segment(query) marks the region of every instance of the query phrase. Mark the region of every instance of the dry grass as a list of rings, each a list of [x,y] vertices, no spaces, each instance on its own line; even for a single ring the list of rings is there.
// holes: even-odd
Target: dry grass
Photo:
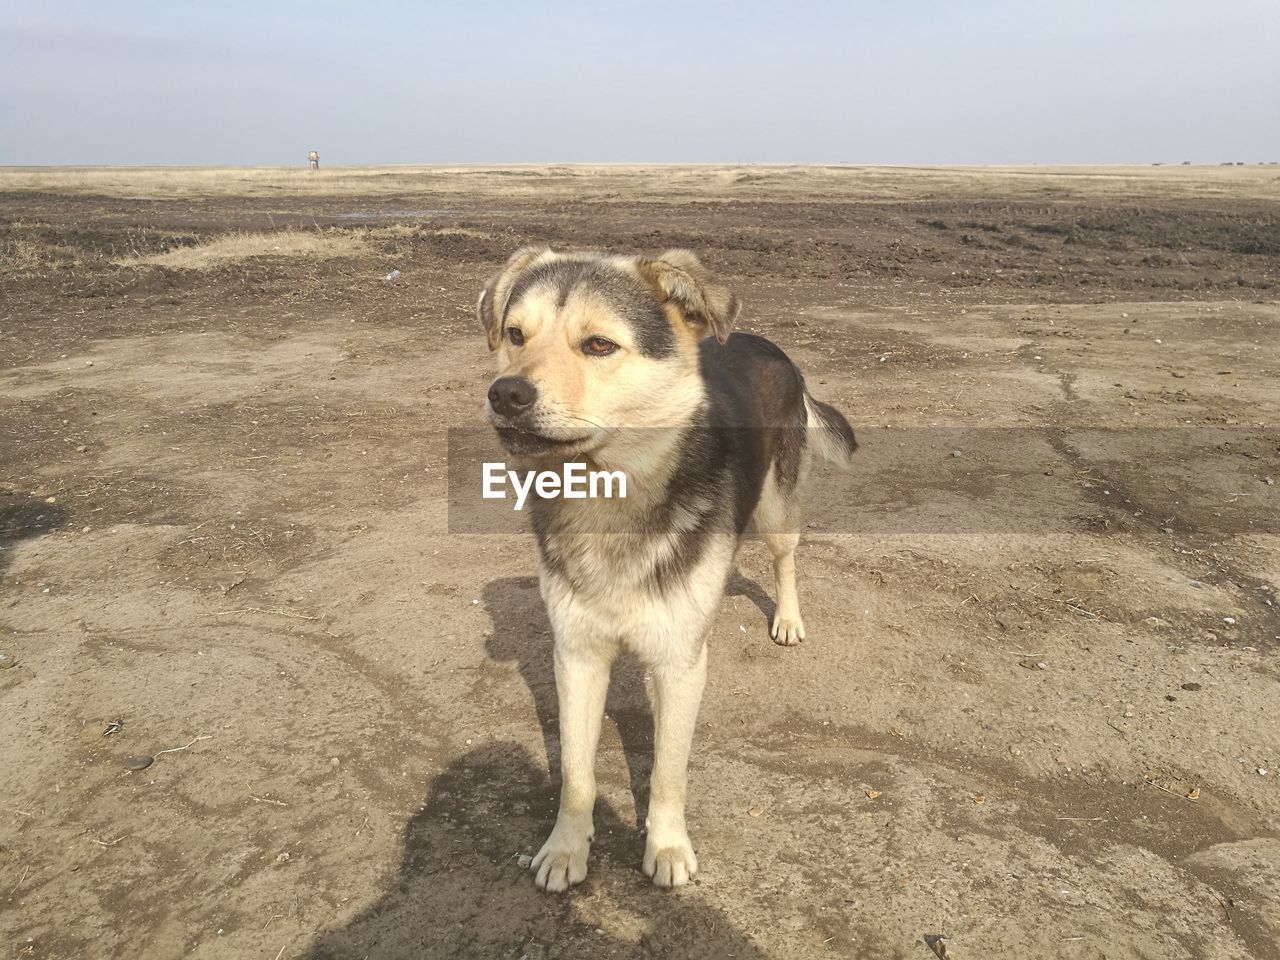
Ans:
[[[224,235],[198,245],[178,248],[162,253],[117,260],[118,264],[128,266],[154,265],[175,269],[206,270],[229,263],[262,256],[301,257],[317,260],[362,256],[370,249],[363,235],[341,232],[282,231],[266,233],[235,233]]]
[[[453,199],[532,199],[550,201],[572,196],[579,199],[641,201],[660,195],[663,201],[749,199],[757,202],[832,199],[901,201],[993,196],[1054,200],[1071,198],[1118,199],[1221,196],[1280,200],[1280,166],[1252,164],[1242,166],[923,167],[787,166],[626,166],[394,167],[328,168],[316,171],[292,168],[0,168],[0,192],[34,191],[133,198],[215,197],[234,196],[259,197],[422,197],[422,207],[446,205]]]

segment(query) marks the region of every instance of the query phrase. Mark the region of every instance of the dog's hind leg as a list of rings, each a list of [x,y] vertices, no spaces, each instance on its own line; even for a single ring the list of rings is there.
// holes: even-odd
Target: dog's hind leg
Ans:
[[[559,705],[560,741],[562,777],[560,807],[553,831],[532,862],[538,887],[558,893],[585,879],[590,845],[594,837],[593,810],[596,797],[594,766],[609,680],[611,660],[596,650],[565,650],[557,644],[555,655],[555,672]]]
[[[797,645],[806,638],[805,627],[800,613],[796,582],[795,553],[799,540],[799,533],[772,533],[762,535],[773,555],[773,564],[777,599],[775,613],[771,624],[770,635],[776,643],[785,646]]]
[[[688,763],[696,721],[706,677],[707,651],[704,641],[693,664],[662,664],[651,668],[655,684],[655,755],[652,773],[643,869],[658,887],[675,887],[686,883],[697,873],[697,860],[687,834],[685,811]]]
[[[805,628],[800,613],[796,582],[795,552],[799,542],[799,507],[794,486],[791,490],[782,490],[777,481],[775,470],[770,470],[765,482],[760,501],[753,515],[754,527],[772,552],[776,594],[776,608],[769,633],[775,642],[784,646],[795,646],[805,639]]]

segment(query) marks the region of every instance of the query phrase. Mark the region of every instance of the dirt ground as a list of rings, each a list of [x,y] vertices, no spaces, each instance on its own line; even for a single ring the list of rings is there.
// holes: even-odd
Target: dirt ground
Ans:
[[[925,958],[940,935],[949,958],[1280,958],[1280,433],[1280,167],[1015,170],[765,168],[284,171],[0,171],[0,956],[28,958],[816,957]],[[529,536],[449,532],[446,428],[477,426],[491,362],[470,311],[482,280],[516,247],[531,242],[630,250],[694,247],[745,301],[741,327],[774,338],[807,371],[813,392],[847,413],[864,447],[852,475],[830,478],[798,561],[809,640],[792,650],[767,639],[770,579],[764,546],[747,542],[711,638],[711,671],[691,764],[689,823],[702,870],[694,886],[656,891],[639,870],[652,726],[643,670],[627,661],[616,668],[599,761],[598,835],[587,883],[565,897],[539,893],[518,859],[537,850],[555,817],[556,714],[548,635]]]

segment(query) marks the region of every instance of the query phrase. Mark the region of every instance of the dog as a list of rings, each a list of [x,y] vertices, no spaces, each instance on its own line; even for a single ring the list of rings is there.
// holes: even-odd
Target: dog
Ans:
[[[792,647],[806,638],[796,590],[795,553],[799,539],[801,491],[815,456],[846,467],[857,446],[853,430],[839,411],[810,397],[798,367],[775,344],[759,336],[729,332],[740,303],[688,250],[670,250],[652,258],[529,247],[517,251],[483,288],[475,307],[500,373],[489,385],[484,411],[505,450],[526,466],[548,468],[581,461],[628,476],[627,498],[577,501],[531,496],[530,511],[539,553],[540,589],[553,630],[562,771],[560,806],[554,829],[531,863],[539,888],[560,892],[585,879],[593,834],[594,764],[612,661],[622,649],[643,661],[653,678],[655,746],[642,868],[658,887],[681,887],[699,868],[685,823],[687,765],[707,669],[706,637],[731,572],[738,544],[751,523],[772,552],[777,599],[769,633],[777,644]]]

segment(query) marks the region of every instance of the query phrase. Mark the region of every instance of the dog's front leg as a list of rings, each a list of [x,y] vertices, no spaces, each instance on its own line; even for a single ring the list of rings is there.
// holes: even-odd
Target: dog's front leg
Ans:
[[[652,775],[643,868],[658,887],[682,886],[697,873],[697,861],[686,830],[685,809],[688,759],[706,676],[707,650],[703,642],[694,664],[664,664],[653,669],[656,699],[655,722],[655,757]]]
[[[558,893],[585,879],[590,844],[593,839],[593,809],[596,797],[594,765],[609,680],[610,660],[598,652],[566,648],[557,643],[555,655],[555,672],[558,695],[562,781],[559,813],[553,831],[532,862],[531,868],[537,871],[536,884],[546,890]]]

